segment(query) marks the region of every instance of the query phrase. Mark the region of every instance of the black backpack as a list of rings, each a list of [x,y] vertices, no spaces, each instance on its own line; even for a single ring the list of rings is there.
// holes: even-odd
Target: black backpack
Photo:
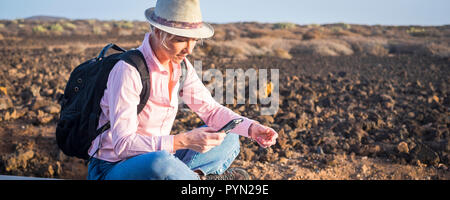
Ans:
[[[100,101],[104,94],[110,72],[117,62],[122,60],[135,67],[138,71],[141,77],[143,88],[140,94],[140,102],[137,107],[138,114],[143,110],[148,100],[150,93],[150,78],[148,68],[143,55],[139,50],[131,50],[127,51],[114,44],[109,44],[103,48],[98,57],[89,60],[76,67],[71,74],[65,89],[64,94],[60,97],[59,102],[61,106],[60,118],[57,124],[56,131],[56,139],[59,147],[67,156],[73,156],[87,160],[89,159],[88,151],[92,142],[97,136],[110,128],[110,121],[97,130],[101,112]],[[184,60],[181,64],[182,72],[182,76],[180,79],[180,89],[182,88],[186,74],[186,64]],[[123,52],[110,55],[105,57],[106,53],[110,48]]]

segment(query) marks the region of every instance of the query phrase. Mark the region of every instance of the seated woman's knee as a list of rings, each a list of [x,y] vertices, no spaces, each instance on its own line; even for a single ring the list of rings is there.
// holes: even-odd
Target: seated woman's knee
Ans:
[[[161,151],[157,152],[153,152],[151,156],[149,154],[149,159],[147,164],[148,170],[152,171],[150,173],[159,177],[159,179],[164,179],[173,171],[175,167],[174,165],[175,157],[174,157],[166,151]]]

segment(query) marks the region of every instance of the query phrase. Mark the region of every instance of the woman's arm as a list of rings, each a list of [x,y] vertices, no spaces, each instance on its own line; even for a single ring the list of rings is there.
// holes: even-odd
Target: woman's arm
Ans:
[[[163,136],[149,136],[136,133],[138,128],[137,106],[140,100],[140,93],[143,88],[139,73],[136,68],[120,60],[116,65],[111,72],[108,79],[106,95],[107,95],[109,110],[109,118],[111,125],[112,144],[115,152],[121,160],[144,153],[163,150],[166,150],[171,153],[174,153],[173,146],[173,135]]]
[[[204,85],[197,75],[195,70],[190,62],[186,58],[187,68],[187,74],[183,89],[182,98],[185,104],[186,104],[195,112],[199,115],[199,116],[208,126],[218,130],[230,121],[237,118],[242,118],[245,120],[231,131],[243,136],[248,137],[248,133],[250,125],[255,121],[246,118],[239,115],[234,112],[230,109],[220,104],[212,97],[210,92]]]

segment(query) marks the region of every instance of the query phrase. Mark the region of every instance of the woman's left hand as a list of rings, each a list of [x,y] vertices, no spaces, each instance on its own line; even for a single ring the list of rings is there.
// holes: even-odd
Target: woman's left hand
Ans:
[[[261,147],[266,148],[271,146],[275,144],[278,137],[278,133],[276,131],[269,127],[262,125],[258,123],[253,123],[249,128],[249,137],[257,142]]]

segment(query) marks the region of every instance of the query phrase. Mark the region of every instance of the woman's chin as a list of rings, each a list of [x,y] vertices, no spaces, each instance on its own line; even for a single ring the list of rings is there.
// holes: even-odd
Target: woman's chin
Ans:
[[[171,60],[174,62],[178,64],[179,64],[183,61],[185,57],[177,57],[179,56],[175,57]]]

